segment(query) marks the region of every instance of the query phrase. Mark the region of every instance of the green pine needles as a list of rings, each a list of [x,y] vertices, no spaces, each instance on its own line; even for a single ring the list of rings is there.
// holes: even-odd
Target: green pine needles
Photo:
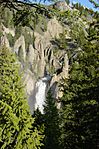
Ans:
[[[0,148],[3,149],[39,149],[42,144],[41,145],[41,141],[43,137],[40,131],[39,132],[35,126],[35,128],[33,127],[34,119],[30,114],[29,112],[29,108],[26,99],[24,89],[19,72],[19,67],[15,56],[10,50],[5,47],[4,46],[1,50],[0,48]]]
[[[45,136],[44,141],[44,145],[43,149],[59,149],[61,148],[59,144],[60,131],[59,124],[59,114],[58,110],[56,106],[55,100],[52,96],[51,92],[49,90],[48,94],[44,107],[44,120],[45,132],[44,130]]]
[[[61,136],[61,140],[62,148],[65,149],[74,149],[72,148],[79,149],[94,149],[99,148],[99,120],[98,122],[99,116],[99,41],[98,43],[99,38],[98,31],[99,31],[98,26],[98,18],[96,14],[93,18],[96,18],[96,22],[90,23],[90,26],[87,32],[88,32],[88,36],[87,36],[85,44],[82,44],[82,48],[76,55],[76,59],[75,56],[70,67],[69,75],[69,79],[64,81],[64,94],[61,100],[62,100],[62,106],[63,104],[62,111],[62,126],[61,124],[62,129]]]

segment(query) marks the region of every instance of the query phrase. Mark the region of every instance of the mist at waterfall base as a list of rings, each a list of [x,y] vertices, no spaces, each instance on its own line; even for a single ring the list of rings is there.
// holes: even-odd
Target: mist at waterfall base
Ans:
[[[35,97],[36,102],[35,103],[35,110],[38,108],[42,114],[44,113],[43,109],[44,111],[44,107],[43,107],[45,103],[46,98],[46,94],[48,83],[51,79],[52,78],[48,75],[38,80],[35,87],[37,91]]]

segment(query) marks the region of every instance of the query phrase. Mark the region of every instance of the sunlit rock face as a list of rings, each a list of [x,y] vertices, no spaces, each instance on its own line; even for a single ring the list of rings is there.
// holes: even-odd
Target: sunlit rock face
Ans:
[[[41,34],[36,30],[34,31],[27,27],[23,27],[21,28],[22,30],[14,28],[9,28],[2,24],[0,27],[0,32],[2,33],[0,42],[0,46],[6,45],[8,47],[15,53],[22,71],[23,71],[23,81],[25,86],[28,103],[32,114],[35,109],[39,108],[42,113],[43,113],[43,107],[46,97],[46,92],[48,89],[48,85],[49,81],[48,76],[46,78],[46,73],[51,75],[52,76],[49,87],[51,89],[54,83],[59,83],[63,76],[64,77],[68,77],[68,59],[66,59],[66,51],[56,50],[55,52],[54,44],[53,46],[52,40],[56,38],[59,38],[60,33],[64,32],[63,31],[63,27],[62,26],[56,18],[57,17],[52,17],[54,18],[49,19],[46,25],[47,27],[45,31]],[[53,91],[53,97],[58,97],[57,91]],[[34,39],[33,37],[34,34]]]
[[[62,83],[62,79],[65,79],[69,77],[68,73],[69,71],[69,67],[71,56],[70,56],[68,60],[67,50],[71,54],[73,50],[78,52],[78,51],[82,50],[78,45],[75,39],[78,38],[78,33],[76,36],[76,31],[80,29],[84,32],[85,37],[89,36],[88,35],[87,30],[90,26],[89,25],[93,22],[93,18],[92,15],[86,15],[82,16],[79,12],[74,6],[74,8],[70,5],[69,5],[64,1],[60,1],[55,3],[50,6],[47,6],[52,8],[53,11],[55,7],[55,12],[60,11],[60,16],[64,16],[65,12],[68,16],[61,19],[59,19],[57,15],[55,16],[48,17],[42,16],[38,17],[39,21],[38,20],[35,29],[33,29],[27,26],[24,27],[20,25],[18,26],[14,26],[14,24],[12,20],[13,16],[11,11],[8,8],[1,11],[0,9],[0,13],[4,15],[0,20],[0,48],[4,45],[14,52],[16,55],[18,64],[19,64],[21,69],[20,69],[23,73],[23,81],[26,91],[27,98],[31,113],[38,108],[39,108],[42,113],[43,113],[43,106],[46,99],[46,95],[48,88],[52,91],[53,98],[55,98],[59,104],[58,103],[58,107],[59,109],[61,105],[60,103],[60,99],[63,95],[62,88],[60,87],[60,83]],[[65,33],[66,43],[66,48],[62,49],[60,45],[59,47],[58,39],[62,37],[62,33]],[[45,75],[48,74],[53,77],[51,77],[50,83],[49,83],[48,76]],[[72,56],[76,58],[76,56],[75,51]],[[74,34],[72,30],[77,29]],[[79,15],[83,17],[81,17],[80,19]],[[84,19],[84,16],[88,16],[86,17]],[[30,22],[34,24],[34,22],[31,22],[32,20]],[[77,17],[76,19],[76,15],[77,13]],[[72,18],[72,14],[74,17]],[[74,38],[73,40],[73,36],[75,36]],[[72,20],[73,19],[74,23]]]
[[[64,1],[59,1],[54,4],[54,8],[56,8],[62,11],[64,11],[65,9],[65,11],[69,9],[71,9],[71,7]]]

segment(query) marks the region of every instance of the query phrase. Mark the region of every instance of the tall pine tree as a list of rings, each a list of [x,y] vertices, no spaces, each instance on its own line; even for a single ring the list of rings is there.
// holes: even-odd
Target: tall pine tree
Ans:
[[[58,149],[60,148],[59,141],[60,132],[59,123],[59,115],[58,110],[56,106],[55,99],[52,97],[51,92],[49,92],[44,106],[44,120],[45,132],[44,130],[45,134],[44,143],[43,149]]]
[[[64,94],[62,98],[63,107],[62,116],[62,129],[61,140],[62,148],[67,149],[74,149],[72,148],[79,149],[95,149],[99,148],[99,96],[99,38],[98,17],[99,19],[97,12],[94,16],[94,20],[90,25],[88,31],[88,36],[84,45],[83,43],[82,49],[77,55],[72,64],[70,67],[70,76],[68,80],[65,80],[64,87]]]
[[[0,148],[3,149],[36,149],[40,147],[41,145],[40,139],[41,140],[42,140],[42,136],[35,126],[34,128],[33,126],[34,120],[30,114],[29,112],[29,108],[26,99],[25,94],[20,75],[20,70],[14,54],[12,54],[12,52],[5,47],[4,47],[0,49]]]

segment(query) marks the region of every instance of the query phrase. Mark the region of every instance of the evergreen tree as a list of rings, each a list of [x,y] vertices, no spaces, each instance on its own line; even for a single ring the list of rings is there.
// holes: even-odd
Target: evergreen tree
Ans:
[[[5,47],[4,47],[0,49],[0,148],[3,149],[35,149],[40,148],[41,144],[42,136],[40,131],[38,131],[36,127],[33,127],[34,119],[30,114],[28,105],[26,99],[20,75],[20,70],[14,54],[12,54],[10,50],[9,50]]]
[[[44,130],[45,130],[44,121],[44,114],[42,114],[38,108],[34,111],[33,116],[34,119],[35,117],[35,120],[33,124],[33,127],[36,127],[39,132],[40,130],[41,134],[42,132],[43,138],[41,141],[43,144],[41,148],[44,146],[44,143],[43,143],[45,135]]]
[[[35,119],[35,121],[33,125],[39,129],[40,129],[42,126],[44,130],[44,116],[40,111],[38,108],[34,111],[33,116]]]
[[[70,4],[70,0],[65,0],[65,2],[69,5]]]
[[[49,18],[51,17],[51,13],[52,13],[51,9],[42,4],[41,3],[42,0],[38,2],[34,0],[30,1],[31,0],[0,0],[0,7],[4,12],[5,8],[11,9],[9,10],[13,12],[13,18],[15,26],[19,25],[20,27],[20,25],[24,26],[28,26],[29,27],[33,30],[35,29],[35,25],[38,23],[40,15],[41,16],[45,17],[44,16]],[[53,3],[53,0],[49,1],[51,2],[52,1]],[[44,4],[45,0],[43,2]]]
[[[99,0],[97,0],[97,3],[96,0],[89,0],[94,6],[95,8],[99,8]]]
[[[91,23],[88,32],[89,36],[88,36],[85,44],[83,44],[82,49],[77,55],[75,60],[73,62],[72,66],[70,66],[70,75],[69,80],[65,80],[64,87],[64,94],[62,98],[63,107],[62,116],[62,129],[61,140],[62,148],[67,149],[74,149],[72,148],[79,149],[97,149],[99,146],[99,126],[98,128],[99,123],[98,118],[99,120],[99,54],[99,41],[98,43],[99,37],[99,29],[97,25],[98,21],[98,19],[97,14],[95,17],[94,15],[95,22]]]
[[[44,145],[43,149],[57,149],[61,148],[59,146],[59,138],[60,134],[59,123],[59,116],[57,108],[55,104],[55,99],[53,99],[51,94],[49,91],[48,96],[45,103],[44,110],[44,116],[45,132]]]

